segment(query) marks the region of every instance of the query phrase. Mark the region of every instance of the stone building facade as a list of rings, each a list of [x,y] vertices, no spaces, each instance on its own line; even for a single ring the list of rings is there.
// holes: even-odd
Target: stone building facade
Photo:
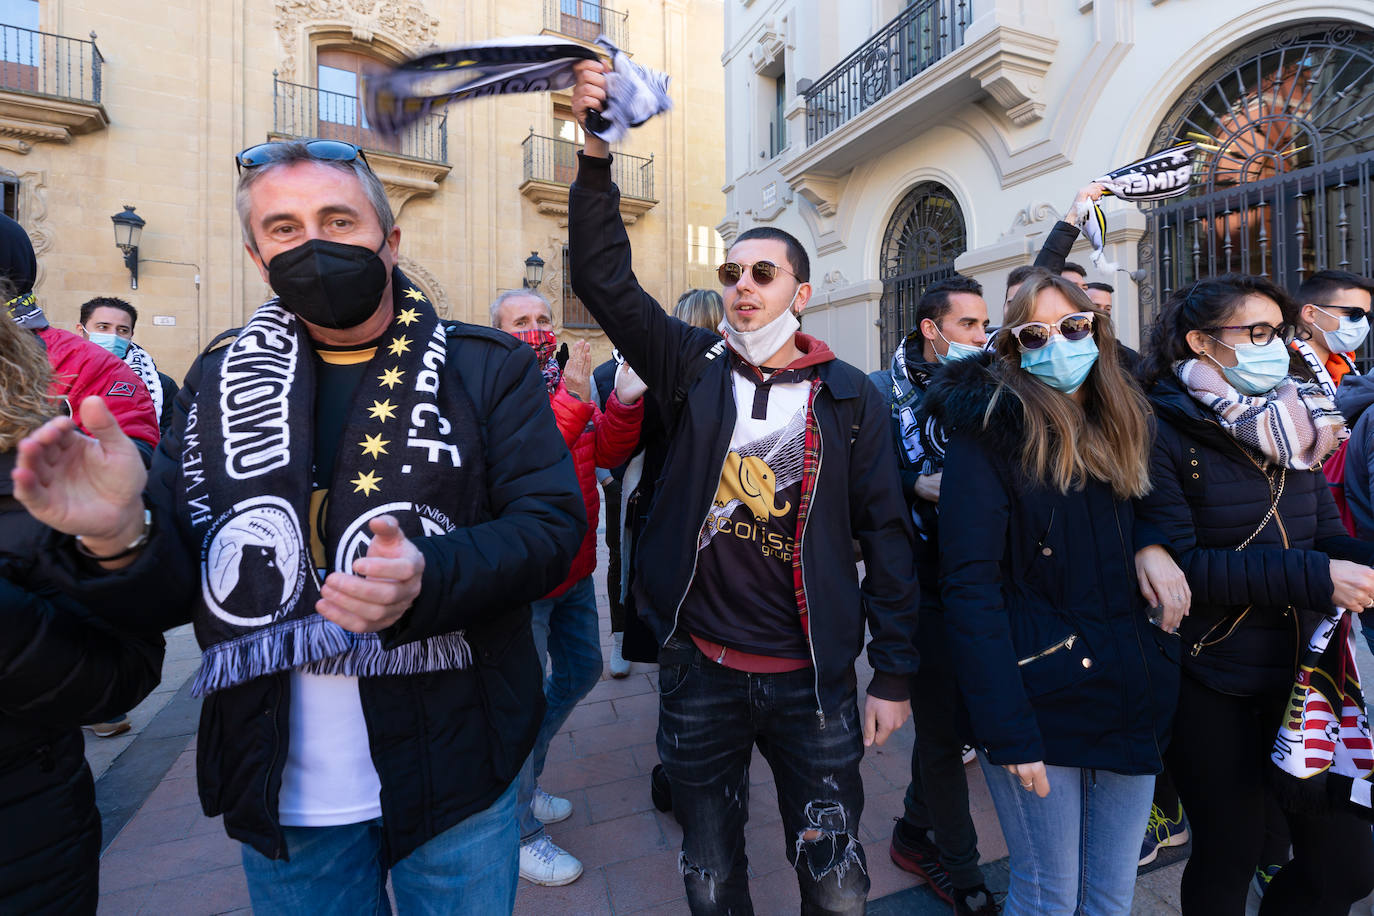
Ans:
[[[1180,141],[1198,142],[1196,180],[1188,197],[1148,209],[1107,201],[1107,254],[1122,270],[1110,276],[1090,267],[1090,277],[1116,286],[1114,317],[1122,337],[1133,344],[1163,298],[1200,276],[1234,270],[1268,274],[1291,288],[1303,275],[1327,267],[1374,273],[1371,233],[1374,192],[1374,7],[1365,2],[1109,0],[726,0],[727,216],[719,228],[727,240],[751,225],[770,224],[795,232],[812,250],[815,293],[804,323],[852,363],[877,369],[910,327],[916,301],[926,284],[957,269],[982,281],[997,322],[1008,271],[1030,260],[1078,187],[1110,169]],[[1089,264],[1085,243],[1073,258]]]
[[[356,100],[358,72],[433,47],[524,34],[546,34],[590,42],[603,30],[638,61],[671,73],[675,109],[637,130],[622,146],[619,166],[640,279],[668,304],[681,290],[708,277],[720,246],[714,228],[723,218],[721,124],[721,0],[204,0],[110,4],[93,0],[3,0],[0,4],[0,184],[4,208],[28,229],[41,259],[38,293],[54,324],[71,328],[81,302],[98,294],[131,300],[141,313],[136,337],[177,377],[217,332],[238,325],[269,292],[243,248],[234,206],[235,153],[254,143],[285,136],[328,136],[358,142],[385,183],[402,230],[401,265],[446,316],[486,323],[488,303],[500,290],[520,286],[532,251],[546,263],[541,289],[553,302],[561,336],[592,338],[603,357],[610,347],[572,296],[564,267],[567,186],[575,170],[575,126],[566,119],[568,94],[531,94],[479,100],[451,107],[392,143],[371,132]],[[135,290],[109,220],[128,205],[144,220]]]

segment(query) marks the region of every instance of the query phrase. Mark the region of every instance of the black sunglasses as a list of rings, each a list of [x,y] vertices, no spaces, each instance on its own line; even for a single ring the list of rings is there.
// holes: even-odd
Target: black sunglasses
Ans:
[[[1312,303],[1314,307],[1332,317],[1345,318],[1354,321],[1358,321],[1364,318],[1368,317],[1369,313],[1358,307],[1344,307]]]
[[[357,146],[346,142],[326,139],[303,140],[304,148],[312,159],[345,163],[361,160],[370,172],[370,166],[362,150]],[[287,158],[287,149],[303,141],[269,141],[248,148],[237,154],[235,160],[238,171],[258,167]]]
[[[774,280],[779,272],[783,272],[795,277],[791,271],[767,260],[761,260],[749,265],[744,265],[732,261],[723,263],[718,269],[718,277],[721,284],[727,287],[735,285],[741,278],[747,269],[750,273],[752,279],[758,286],[766,286]]]

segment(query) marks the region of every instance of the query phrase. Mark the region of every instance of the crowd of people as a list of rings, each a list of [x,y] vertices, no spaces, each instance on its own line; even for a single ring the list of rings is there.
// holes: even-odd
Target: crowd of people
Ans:
[[[961,914],[1129,914],[1139,862],[1192,838],[1180,896],[1184,914],[1241,914],[1254,884],[1265,914],[1341,914],[1374,888],[1374,839],[1367,813],[1325,791],[1322,775],[1275,774],[1271,757],[1295,689],[1326,669],[1300,661],[1317,632],[1346,634],[1374,599],[1374,394],[1354,362],[1367,332],[1374,282],[1339,270],[1310,274],[1293,296],[1263,277],[1201,277],[1167,299],[1138,354],[1115,338],[1110,287],[1066,259],[1078,229],[1059,223],[1034,264],[1013,271],[995,330],[981,284],[959,275],[928,286],[889,368],[866,376],[800,327],[812,290],[806,247],[784,230],[756,226],[733,240],[715,290],[687,290],[669,314],[637,283],[606,142],[588,133],[569,198],[569,258],[576,291],[616,347],[616,358],[595,368],[585,341],[559,349],[551,306],[535,289],[510,290],[491,302],[489,327],[443,319],[398,266],[401,237],[380,182],[357,147],[331,140],[273,141],[240,152],[237,202],[246,248],[274,296],[199,354],[179,388],[132,339],[138,313],[122,299],[98,298],[80,308],[79,335],[52,328],[33,291],[37,263],[21,226],[0,221],[0,267],[11,321],[0,321],[0,602],[12,630],[0,656],[0,910],[95,912],[100,828],[78,727],[113,733],[159,679],[164,630],[191,622],[202,650],[197,772],[202,808],[239,841],[253,908],[262,913],[512,912],[518,880],[553,886],[577,880],[583,865],[545,832],[573,808],[538,785],[551,740],[604,670],[592,576],[604,492],[614,639],[611,675],[656,662],[660,701],[653,799],[682,825],[681,878],[693,914],[752,913],[745,833],[754,747],[773,771],[783,843],[807,913],[863,913],[869,889],[861,758],[913,719],[911,779],[888,853]],[[1000,902],[983,881],[964,765],[977,757],[1010,854],[1010,886]],[[571,107],[580,120],[606,101],[603,65],[581,62]],[[860,686],[854,669],[866,637],[872,680]]]

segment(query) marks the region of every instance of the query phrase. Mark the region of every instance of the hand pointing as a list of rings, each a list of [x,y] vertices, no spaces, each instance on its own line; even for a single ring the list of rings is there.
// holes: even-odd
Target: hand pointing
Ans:
[[[333,571],[324,581],[316,611],[351,632],[376,632],[395,624],[419,596],[425,561],[418,548],[403,535],[395,518],[388,514],[369,521],[373,537],[365,556],[355,561],[352,574]]]

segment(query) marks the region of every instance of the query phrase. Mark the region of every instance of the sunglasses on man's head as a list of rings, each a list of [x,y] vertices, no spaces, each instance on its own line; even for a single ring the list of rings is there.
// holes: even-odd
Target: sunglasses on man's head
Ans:
[[[1008,329],[1023,350],[1038,350],[1047,345],[1056,333],[1071,341],[1078,341],[1092,334],[1095,314],[1091,312],[1081,312],[1067,315],[1053,326],[1042,322],[1030,322]]]
[[[736,285],[747,269],[754,283],[759,286],[764,286],[772,282],[780,272],[796,277],[791,271],[767,260],[761,260],[749,265],[745,265],[732,261],[723,263],[718,269],[718,277],[721,284],[726,287]]]
[[[323,139],[304,141],[304,148],[312,159],[345,163],[361,160],[370,172],[370,166],[362,150],[355,145],[342,141]],[[238,171],[258,167],[287,158],[287,149],[301,141],[269,141],[246,149],[236,155],[235,160]]]

